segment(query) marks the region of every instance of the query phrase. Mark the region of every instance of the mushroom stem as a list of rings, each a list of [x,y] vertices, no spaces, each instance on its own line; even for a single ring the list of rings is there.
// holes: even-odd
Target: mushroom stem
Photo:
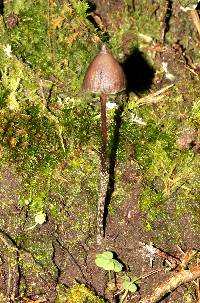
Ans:
[[[106,101],[107,95],[102,93],[101,96],[101,128],[102,142],[101,159],[101,169],[102,175],[105,175],[106,173],[106,153],[107,135],[106,117]]]
[[[106,101],[107,95],[103,93],[101,95],[101,133],[102,137],[101,156],[101,167],[100,182],[99,199],[98,204],[97,225],[97,244],[101,244],[102,239],[104,236],[104,227],[105,217],[104,219],[105,213],[105,203],[107,188],[107,175],[106,154],[107,135],[106,118]]]

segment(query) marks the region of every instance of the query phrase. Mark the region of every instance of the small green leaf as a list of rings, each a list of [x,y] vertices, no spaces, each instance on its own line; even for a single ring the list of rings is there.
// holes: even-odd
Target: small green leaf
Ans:
[[[113,270],[116,272],[118,272],[122,271],[123,265],[119,262],[117,260],[113,260],[113,264],[114,266]]]
[[[113,253],[109,251],[107,251],[101,254],[97,254],[96,257],[95,262],[97,266],[103,268],[104,270],[108,270],[112,271],[119,272],[122,270],[123,265],[119,262],[118,261],[113,259]]]
[[[96,258],[95,262],[97,266],[103,268],[105,270],[113,270],[114,267],[112,259],[109,260],[108,258],[108,260],[101,257],[97,257],[99,258]]]
[[[111,252],[107,251],[101,254],[97,254],[96,257],[95,262],[97,266],[102,268],[106,270],[113,270],[112,260],[113,256],[113,253]]]
[[[107,264],[106,262],[107,267],[105,267],[107,270],[114,271],[114,266],[112,258],[111,260],[107,260]]]
[[[122,277],[123,283],[126,282],[131,282],[131,278],[129,276],[125,275]]]
[[[130,275],[132,276],[131,277],[127,275],[124,275],[122,278],[122,286],[126,291],[135,292],[137,291],[137,287],[138,288],[136,283],[134,282],[140,279],[139,278],[135,276]]]
[[[107,251],[101,254],[98,254],[101,256],[106,259],[112,259],[113,257],[113,253],[109,251]],[[98,255],[97,254],[97,256],[98,256]]]
[[[137,291],[137,285],[135,283],[131,283],[128,288],[129,291],[133,293]]]
[[[128,290],[129,285],[133,282],[128,281],[124,281],[122,284],[122,287],[126,290]]]
[[[122,283],[122,287],[126,290],[132,292],[136,292],[137,290],[137,285],[133,282],[125,281]]]

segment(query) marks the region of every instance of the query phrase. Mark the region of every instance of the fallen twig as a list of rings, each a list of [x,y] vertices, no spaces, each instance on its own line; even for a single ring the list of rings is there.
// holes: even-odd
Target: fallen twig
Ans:
[[[200,36],[200,21],[198,13],[196,9],[192,10],[191,11],[191,16],[194,24]]]
[[[193,250],[189,250],[191,251],[187,251],[186,254],[185,252],[182,258],[181,259],[181,263],[178,268],[182,269],[186,269],[188,265],[191,260],[197,253],[197,251]]]
[[[160,100],[160,99],[164,97],[163,96],[162,94],[163,94],[172,87],[175,85],[173,84],[171,84],[155,92],[144,97],[137,100],[137,103],[140,104],[155,103]]]
[[[183,256],[180,260],[171,256],[166,253],[155,247],[151,244],[152,245],[145,245],[146,249],[154,255],[157,255],[162,258],[169,261],[171,266],[170,265],[171,269],[174,269],[179,270],[174,273],[155,289],[152,294],[147,296],[138,303],[155,303],[159,301],[167,294],[173,291],[178,287],[183,284],[200,278],[200,267],[198,263],[197,262],[197,266],[194,266],[188,269],[188,265],[193,257],[199,252],[195,250],[190,250],[185,253],[181,250],[183,254]],[[198,279],[197,281],[197,296],[198,294]]]
[[[182,284],[187,283],[199,278],[200,276],[200,266],[193,266],[193,267],[187,270],[182,270],[176,273],[175,273],[154,290],[152,294],[147,296],[143,299],[138,302],[140,303],[155,303],[162,299],[165,295],[173,291]]]

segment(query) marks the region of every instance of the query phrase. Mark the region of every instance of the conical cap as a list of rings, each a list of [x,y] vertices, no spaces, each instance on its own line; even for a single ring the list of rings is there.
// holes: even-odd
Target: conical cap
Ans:
[[[99,52],[96,56],[91,63],[88,68],[83,82],[83,90],[95,93],[115,94],[126,89],[126,80],[125,75],[122,68],[118,62],[106,48],[104,44]]]

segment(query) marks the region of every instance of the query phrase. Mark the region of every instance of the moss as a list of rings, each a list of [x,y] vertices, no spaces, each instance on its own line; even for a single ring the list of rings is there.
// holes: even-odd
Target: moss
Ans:
[[[149,5],[149,1],[141,1],[137,3],[137,8],[134,14],[135,22],[135,26],[137,30],[138,33],[141,34],[145,35],[146,37],[150,37],[156,40],[160,40],[160,23],[162,20],[162,14],[164,14],[166,5],[166,2],[162,0],[158,5],[156,2],[152,5]],[[159,10],[159,18],[156,13],[158,9],[158,7],[163,8]]]
[[[8,18],[9,14],[14,12],[20,16],[20,20],[17,26],[9,30],[4,30],[4,35],[8,44],[12,46],[12,52],[28,66],[35,70],[42,71],[42,77],[46,78],[50,75],[54,75],[54,77],[65,83],[65,90],[78,93],[83,73],[87,63],[90,59],[92,54],[96,53],[96,47],[93,45],[90,51],[87,40],[96,38],[95,30],[86,19],[88,6],[86,2],[77,1],[72,4],[66,3],[60,4],[56,2],[54,6],[50,0],[48,6],[46,2],[38,0],[33,6],[30,0],[25,5],[21,4],[21,9],[15,12],[14,8],[7,8],[7,2],[5,5],[6,18]]]
[[[69,289],[67,296],[67,300],[72,303],[104,303],[104,301],[96,296],[95,295],[95,294],[84,285],[76,284],[73,288]]]
[[[43,234],[39,224],[35,226],[36,215],[41,212],[45,215],[47,220],[52,220],[55,228],[65,224],[68,228],[64,231],[70,234],[67,245],[73,247],[89,233],[91,237],[94,232],[94,219],[96,212],[96,205],[99,159],[97,152],[100,140],[100,133],[98,129],[100,124],[99,109],[91,102],[87,101],[88,97],[79,95],[83,76],[88,63],[97,50],[97,45],[87,41],[99,41],[94,28],[87,20],[87,14],[88,4],[84,1],[76,1],[62,4],[49,2],[50,7],[43,1],[37,0],[33,6],[31,1],[16,1],[5,3],[4,18],[0,17],[0,114],[1,164],[14,166],[21,181],[19,206],[23,214],[18,221],[14,220],[9,228],[19,246],[24,248],[28,252],[20,255],[20,265],[24,278],[28,281],[31,276],[36,277],[45,276],[47,269],[53,280],[57,279],[57,269],[52,259],[54,251],[51,241]],[[14,13],[19,16],[18,24],[12,28],[6,28],[9,16]],[[34,291],[28,284],[20,288],[27,288],[30,292]],[[18,232],[17,227],[24,225],[24,231]],[[77,220],[74,225],[74,215]]]
[[[58,274],[58,270],[53,261],[54,249],[52,244],[48,237],[44,235],[39,235],[39,238],[33,234],[29,234],[32,232],[26,231],[26,233],[19,235],[16,240],[24,248],[20,252],[20,265],[22,270],[25,277],[27,277],[33,273],[37,272],[44,276],[47,270],[48,274],[55,279],[57,278]]]
[[[185,80],[183,75],[183,81],[185,86],[183,90],[179,89],[177,96],[177,89],[171,91],[164,101],[157,104],[153,104],[141,105],[134,100],[128,104],[124,114],[124,122],[122,126],[121,135],[120,150],[122,153],[121,159],[125,159],[127,156],[128,149],[122,147],[128,145],[134,155],[140,166],[143,177],[142,182],[143,186],[143,190],[140,196],[140,207],[146,216],[145,225],[148,230],[156,227],[162,222],[165,226],[165,234],[166,238],[170,237],[180,241],[181,237],[178,230],[179,223],[182,217],[186,215],[190,217],[194,227],[197,229],[197,218],[199,215],[199,200],[198,196],[199,186],[198,167],[199,157],[191,147],[180,148],[176,142],[180,132],[180,128],[185,128],[189,127],[194,130],[198,119],[199,112],[197,87],[193,84],[192,88],[189,81]],[[187,90],[187,107],[184,103],[186,99],[181,98],[181,93],[184,97]],[[182,114],[184,110],[184,121],[181,120]],[[171,228],[173,222],[175,222]]]

